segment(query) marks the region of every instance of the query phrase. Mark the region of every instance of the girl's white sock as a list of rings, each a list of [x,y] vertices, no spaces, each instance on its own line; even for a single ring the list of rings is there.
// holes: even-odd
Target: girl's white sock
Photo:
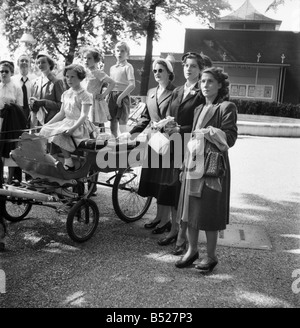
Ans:
[[[74,165],[73,161],[71,157],[67,158],[65,158],[65,163],[64,164],[70,167],[73,167]]]

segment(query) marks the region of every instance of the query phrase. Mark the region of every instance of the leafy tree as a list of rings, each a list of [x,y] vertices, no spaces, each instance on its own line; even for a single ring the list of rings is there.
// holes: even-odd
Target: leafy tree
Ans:
[[[47,50],[49,53],[62,55],[65,59],[66,64],[71,63],[79,47],[86,44],[92,44],[101,48],[105,51],[109,50],[111,45],[117,40],[126,36],[137,40],[146,36],[146,53],[142,73],[140,94],[145,96],[147,92],[152,60],[153,41],[158,38],[160,25],[156,20],[157,8],[161,9],[168,19],[179,20],[180,16],[195,14],[203,21],[208,21],[219,16],[221,10],[229,9],[230,5],[224,0],[94,0],[0,0],[1,7],[5,15],[5,27],[10,49],[13,53],[19,45],[15,41],[20,39],[25,29],[29,30],[37,41],[33,51]],[[102,35],[102,45],[98,44],[97,36]]]
[[[180,20],[180,16],[185,16],[193,14],[199,17],[200,21],[208,23],[212,19],[217,18],[220,14],[220,10],[229,9],[232,7],[226,1],[222,0],[138,0],[129,2],[136,8],[144,8],[143,15],[147,14],[143,18],[143,22],[141,27],[146,33],[146,51],[144,63],[142,71],[141,86],[140,94],[144,96],[147,93],[152,61],[153,41],[157,37],[160,26],[156,20],[157,10],[158,8],[162,10],[166,17],[170,19]]]
[[[102,50],[107,50],[110,46],[122,33],[125,29],[125,23],[117,9],[118,2],[106,0],[46,0],[4,0],[2,6],[5,16],[5,29],[10,49],[13,53],[17,48],[19,44],[15,41],[20,39],[24,31],[29,31],[38,42],[33,49],[37,52],[43,49],[53,54],[61,54],[65,59],[66,64],[71,63],[78,48],[83,45],[90,44],[101,47],[97,38],[101,34],[105,35],[103,44],[107,46]]]

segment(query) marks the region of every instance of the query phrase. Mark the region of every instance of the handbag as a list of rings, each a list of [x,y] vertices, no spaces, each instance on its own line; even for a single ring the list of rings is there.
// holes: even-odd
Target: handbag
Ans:
[[[226,164],[224,156],[222,152],[215,150],[210,148],[207,154],[205,159],[204,170],[204,176],[209,177],[221,178],[225,176],[226,170]]]

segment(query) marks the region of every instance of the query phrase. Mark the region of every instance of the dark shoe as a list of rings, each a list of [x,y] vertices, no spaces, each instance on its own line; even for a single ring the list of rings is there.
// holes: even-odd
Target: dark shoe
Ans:
[[[11,181],[11,185],[16,186],[21,186],[21,184],[19,180],[15,179]]]
[[[164,238],[159,240],[158,243],[158,245],[163,246],[168,245],[172,243],[176,242],[177,238],[177,234],[178,236],[177,232],[176,235],[169,237]]]
[[[185,241],[181,244],[183,245],[176,245],[175,250],[174,250],[170,253],[173,255],[181,255],[185,252],[187,244],[187,241]]]
[[[209,258],[209,261],[207,263],[203,264],[201,263],[195,266],[196,269],[207,272],[211,272],[218,263],[218,260],[216,259]]]
[[[4,252],[5,250],[5,243],[4,242],[0,242],[0,252]]]
[[[175,265],[178,268],[182,268],[187,267],[193,264],[194,261],[198,259],[199,255],[199,254],[197,251],[195,254],[186,260],[182,260],[182,259],[176,262]]]
[[[64,167],[65,170],[68,171],[75,171],[75,164],[74,166],[70,166],[65,164]]]
[[[171,223],[169,220],[165,225],[161,227],[157,227],[153,230],[152,231],[153,234],[161,234],[165,232],[166,231],[168,231],[168,233],[171,229]]]
[[[146,223],[144,226],[145,229],[152,229],[156,227],[160,222],[160,220],[156,221],[153,221],[149,223]]]

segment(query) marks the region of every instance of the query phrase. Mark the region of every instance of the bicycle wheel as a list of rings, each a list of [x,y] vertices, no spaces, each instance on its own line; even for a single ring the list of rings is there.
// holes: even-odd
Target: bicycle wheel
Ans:
[[[6,199],[4,203],[3,214],[4,218],[9,221],[12,222],[18,222],[25,218],[30,211],[32,207],[32,204],[25,200],[17,198],[12,198],[8,200]]]
[[[96,204],[93,200],[89,199],[82,199],[74,205],[71,209],[68,215],[66,224],[67,232],[71,239],[79,243],[84,242],[91,238],[95,231],[98,225],[99,219],[99,212],[98,208]]]
[[[141,166],[137,167],[124,169],[119,171],[115,179],[113,187],[112,196],[112,200],[114,209],[116,213],[120,219],[126,222],[133,222],[142,218],[147,211],[152,201],[152,197],[143,197],[137,194],[140,181],[142,167]]]

